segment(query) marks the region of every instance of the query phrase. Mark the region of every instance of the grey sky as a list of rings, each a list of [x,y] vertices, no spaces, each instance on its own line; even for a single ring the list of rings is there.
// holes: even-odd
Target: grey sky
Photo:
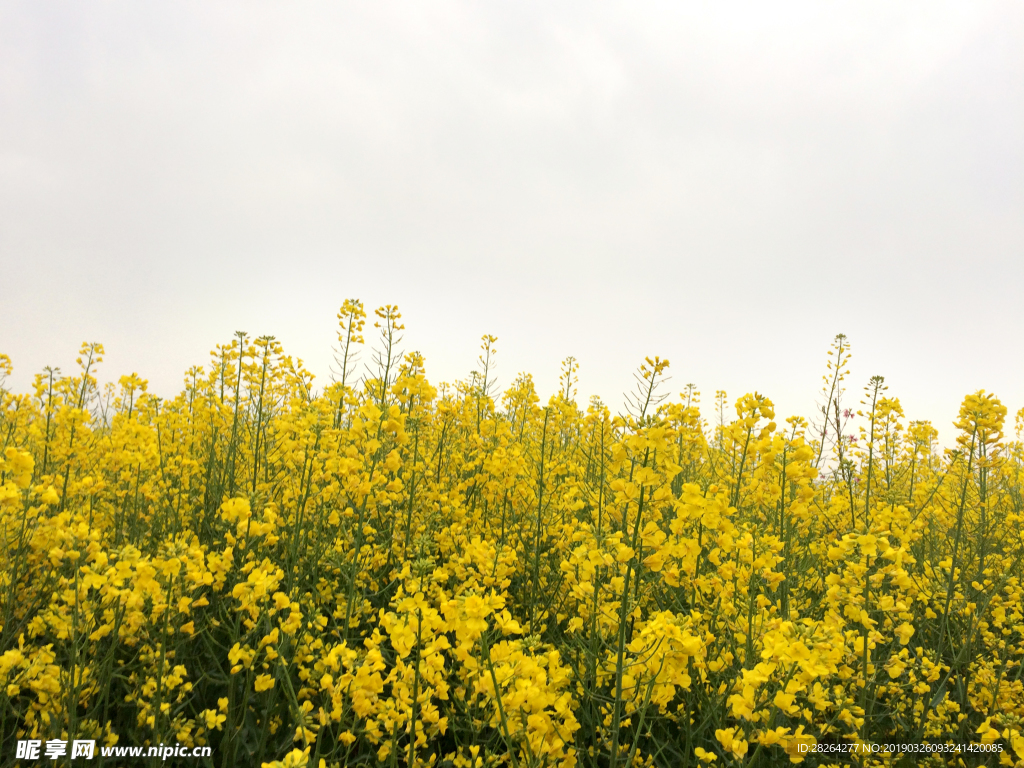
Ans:
[[[693,380],[709,405],[715,389],[765,392],[783,413],[810,414],[831,337],[841,330],[854,342],[853,389],[881,372],[912,418],[932,418],[946,436],[963,394],[984,387],[999,394],[1012,412],[1023,405],[1024,257],[1024,5],[1018,2],[750,3],[172,3],[0,2],[0,350],[12,356],[19,389],[45,364],[71,366],[80,340],[101,340],[107,349],[104,378],[138,370],[161,395],[177,392],[183,371],[238,329],[275,335],[325,381],[337,307],[346,296],[401,306],[407,325],[407,348],[424,352],[432,381],[464,377],[473,366],[481,333],[498,335],[500,383],[528,369],[546,394],[555,387],[560,358],[579,358],[582,394],[599,393],[616,408],[645,354],[671,358],[674,390]]]

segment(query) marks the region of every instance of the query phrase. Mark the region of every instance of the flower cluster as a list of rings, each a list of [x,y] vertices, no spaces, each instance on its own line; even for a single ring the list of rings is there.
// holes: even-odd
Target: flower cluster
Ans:
[[[27,395],[2,389],[11,364],[0,355],[0,684],[4,691],[0,749],[11,755],[19,742],[208,746],[223,765],[332,766],[363,764],[480,767],[840,764],[843,744],[980,743],[1001,747],[976,759],[1024,766],[1024,510],[1024,444],[1007,436],[1007,409],[989,392],[968,395],[957,416],[955,450],[941,451],[930,423],[908,421],[880,377],[871,378],[859,406],[847,398],[849,341],[836,337],[816,418],[777,420],[773,402],[761,393],[743,395],[731,411],[721,391],[706,418],[693,385],[677,399],[666,398],[667,360],[646,359],[621,416],[597,400],[575,402],[576,360],[566,360],[558,393],[543,404],[527,374],[495,394],[496,338],[484,336],[478,368],[463,382],[431,386],[420,354],[401,351],[402,316],[394,305],[377,309],[369,373],[356,376],[366,319],[362,303],[351,299],[341,307],[335,379],[318,392],[308,371],[271,337],[238,336],[187,373],[183,391],[173,399],[156,398],[137,374],[100,386],[101,345],[83,345],[74,376],[45,368]],[[857,753],[862,764],[892,765],[901,757],[869,750]],[[940,765],[942,753],[905,758]]]

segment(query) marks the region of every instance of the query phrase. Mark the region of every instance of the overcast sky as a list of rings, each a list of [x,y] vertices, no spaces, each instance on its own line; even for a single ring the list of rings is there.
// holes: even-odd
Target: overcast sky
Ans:
[[[580,395],[599,394],[616,409],[644,355],[669,357],[675,392],[694,381],[709,406],[715,390],[762,392],[776,400],[781,416],[811,413],[831,337],[845,331],[854,345],[852,388],[881,373],[911,418],[930,418],[948,438],[962,395],[983,387],[997,393],[1012,412],[1024,405],[1024,4],[1018,2],[496,3],[0,2],[0,351],[12,356],[18,390],[46,363],[71,369],[79,341],[100,340],[108,349],[101,379],[137,371],[163,396],[178,392],[184,371],[238,329],[275,335],[325,382],[339,303],[346,297],[400,305],[407,325],[406,347],[423,351],[433,381],[462,378],[473,368],[481,333],[497,335],[500,384],[530,370],[545,396],[555,389],[560,359],[571,354],[580,360]]]

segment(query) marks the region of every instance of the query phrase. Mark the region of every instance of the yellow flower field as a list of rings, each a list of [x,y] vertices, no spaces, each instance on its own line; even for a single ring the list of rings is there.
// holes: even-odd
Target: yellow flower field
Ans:
[[[212,746],[212,757],[187,763],[223,766],[570,766],[973,765],[1024,765],[1024,609],[1022,605],[1024,450],[998,398],[985,392],[968,395],[960,406],[955,450],[941,450],[932,425],[907,419],[879,376],[862,388],[848,377],[849,342],[840,334],[830,351],[817,415],[778,419],[768,397],[748,393],[733,402],[719,391],[708,408],[692,386],[673,396],[666,383],[668,361],[647,359],[621,416],[601,401],[575,402],[575,361],[566,360],[559,393],[542,403],[528,374],[494,394],[495,338],[484,336],[479,368],[468,380],[435,388],[427,380],[421,355],[400,353],[401,317],[395,306],[378,309],[371,335],[361,303],[347,300],[340,311],[336,381],[315,392],[311,375],[270,337],[236,339],[187,372],[184,391],[172,400],[153,397],[137,374],[98,386],[102,347],[86,343],[73,376],[46,369],[27,395],[0,389],[0,643],[0,683],[3,687],[0,764],[13,763],[18,739],[95,739],[100,744]]]

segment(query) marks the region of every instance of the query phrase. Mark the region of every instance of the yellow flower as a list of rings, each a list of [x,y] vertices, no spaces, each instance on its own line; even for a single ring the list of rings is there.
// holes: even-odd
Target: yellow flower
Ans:
[[[209,709],[202,711],[201,715],[208,730],[221,730],[222,726],[226,719],[226,715],[219,714],[216,710]]]
[[[728,729],[719,729],[715,731],[716,738],[725,750],[730,752],[737,758],[742,758],[748,751],[748,741],[736,737],[736,728],[730,728]]]
[[[288,753],[282,761],[262,762],[262,768],[306,768],[309,761],[309,750],[308,746],[305,750],[294,749]]]
[[[275,686],[275,680],[270,674],[261,674],[256,677],[254,685],[256,692],[262,692],[270,689]]]
[[[915,631],[914,627],[908,623],[903,623],[897,628],[896,632],[902,645],[907,645],[912,636],[914,635]]]

